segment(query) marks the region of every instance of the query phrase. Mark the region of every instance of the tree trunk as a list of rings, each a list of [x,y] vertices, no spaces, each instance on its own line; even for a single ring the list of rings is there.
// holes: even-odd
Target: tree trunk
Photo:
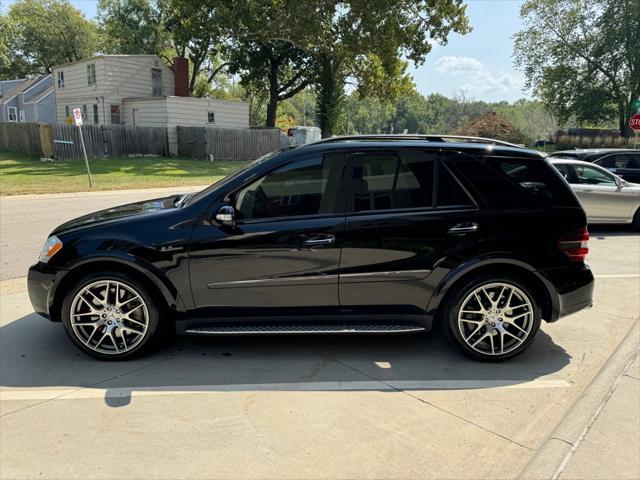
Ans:
[[[276,124],[278,101],[278,91],[279,87],[278,74],[278,63],[276,60],[272,59],[270,63],[270,70],[268,75],[269,83],[269,100],[267,106],[267,117],[265,127],[274,128]]]
[[[331,137],[336,126],[339,118],[341,103],[343,96],[342,89],[343,85],[340,81],[340,76],[331,60],[328,56],[323,56],[320,61],[320,72],[318,82],[318,92],[317,115],[322,138],[327,138]]]

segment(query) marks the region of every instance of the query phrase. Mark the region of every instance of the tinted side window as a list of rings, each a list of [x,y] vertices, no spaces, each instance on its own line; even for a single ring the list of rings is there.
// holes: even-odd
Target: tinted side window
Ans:
[[[454,206],[474,206],[474,203],[464,190],[442,163],[438,168],[437,197],[437,207]]]
[[[629,154],[619,154],[615,156],[615,164],[609,165],[600,165],[608,167],[624,168],[635,169],[640,168],[640,156]]]
[[[340,203],[341,196],[338,191],[342,170],[342,164],[343,156],[335,154],[304,159],[292,163],[279,168],[260,178],[236,193],[234,203],[238,219],[254,219],[289,216],[312,215],[322,213],[337,213],[344,207]]]
[[[447,152],[447,158],[466,181],[469,188],[478,192],[491,208],[498,209],[508,209],[531,208],[536,206],[536,200],[557,205],[574,207],[580,205],[566,183],[562,179],[557,171],[543,159],[533,158],[520,158],[496,157]]]
[[[566,185],[559,177],[557,173],[551,165],[541,159],[517,158],[507,158],[487,157],[487,163],[504,174],[515,184],[521,189],[539,200],[549,204],[564,205],[562,206],[575,205],[575,199]]]
[[[359,156],[353,173],[352,192],[352,205],[353,211],[361,211],[395,209],[430,207],[433,200],[434,166],[434,155],[425,153],[415,153],[399,154],[391,152],[390,153],[370,154]]]

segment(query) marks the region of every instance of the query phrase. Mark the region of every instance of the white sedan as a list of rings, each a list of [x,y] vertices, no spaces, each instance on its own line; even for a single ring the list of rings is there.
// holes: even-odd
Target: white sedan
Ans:
[[[588,162],[561,158],[552,158],[551,162],[569,184],[579,199],[587,215],[589,224],[610,224],[614,223],[631,224],[640,229],[640,184],[630,183],[626,181],[602,167]]]

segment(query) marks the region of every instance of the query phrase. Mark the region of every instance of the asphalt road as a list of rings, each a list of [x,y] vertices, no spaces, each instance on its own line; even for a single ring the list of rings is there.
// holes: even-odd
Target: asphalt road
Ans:
[[[80,354],[65,337],[62,328],[33,314],[26,294],[24,277],[0,282],[0,478],[271,478],[275,479],[362,478],[515,478],[543,449],[577,401],[589,397],[593,383],[627,337],[637,349],[640,288],[640,236],[625,229],[611,230],[593,229],[589,261],[597,277],[595,307],[543,327],[531,349],[514,360],[497,365],[474,362],[454,352],[440,335],[365,337],[296,337],[213,339],[184,338],[153,355],[129,362],[100,362]],[[590,435],[567,464],[560,478],[601,478],[604,470],[589,469],[589,462],[605,466],[615,454],[616,462],[610,478],[634,478],[640,434],[638,392],[637,361],[593,428],[601,436]],[[120,198],[49,201],[2,199],[2,270],[18,276],[35,257],[45,236],[56,223],[110,201],[112,205],[145,197],[143,192]],[[626,436],[613,446],[608,443],[622,432]],[[623,428],[611,428],[613,421],[623,422]],[[593,412],[584,411],[585,423]]]

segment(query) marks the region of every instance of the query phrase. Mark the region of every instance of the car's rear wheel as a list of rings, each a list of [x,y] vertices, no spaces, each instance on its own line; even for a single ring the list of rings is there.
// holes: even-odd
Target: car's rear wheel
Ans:
[[[640,209],[639,207],[635,214],[633,218],[632,225],[635,230],[639,230],[640,232]]]
[[[109,272],[92,275],[79,281],[70,289],[63,302],[62,309],[62,318],[65,329],[72,341],[83,351],[95,357],[113,360],[128,358],[140,354],[151,346],[158,335],[158,326],[160,322],[160,311],[153,295],[143,284],[118,272]]]
[[[533,292],[525,283],[515,278],[499,278],[484,276],[472,279],[459,286],[447,300],[443,312],[445,324],[444,329],[450,341],[466,354],[476,359],[487,361],[502,361],[520,354],[532,344],[541,322],[541,312]]]

